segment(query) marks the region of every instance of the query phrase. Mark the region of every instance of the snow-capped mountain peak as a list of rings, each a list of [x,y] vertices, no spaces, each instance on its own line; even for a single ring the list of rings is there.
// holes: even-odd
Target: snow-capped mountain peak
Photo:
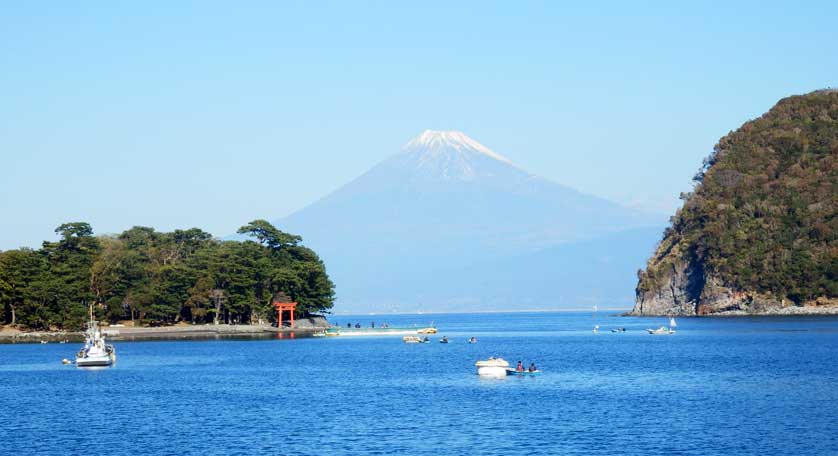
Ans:
[[[512,164],[508,159],[490,149],[482,144],[459,131],[443,131],[425,130],[423,133],[413,139],[404,146],[404,151],[422,151],[433,156],[446,151],[467,152],[471,152],[481,154],[508,164]]]

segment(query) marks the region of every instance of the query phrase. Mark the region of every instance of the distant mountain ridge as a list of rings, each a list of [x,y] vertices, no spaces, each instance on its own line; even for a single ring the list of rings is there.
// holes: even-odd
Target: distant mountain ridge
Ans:
[[[494,262],[506,257],[518,257],[545,249],[616,234],[629,229],[654,227],[659,232],[660,221],[603,199],[586,194],[529,173],[499,154],[461,132],[427,130],[404,145],[401,152],[386,159],[362,175],[311,205],[275,223],[283,229],[300,235],[321,254],[337,287],[338,304],[360,309],[390,307],[397,303],[405,310],[421,307],[432,311],[422,296],[434,295],[434,305],[442,308],[466,296],[481,302],[487,295],[498,297],[467,272],[477,265]],[[422,293],[415,279],[437,270],[460,271],[461,285],[456,293]],[[428,290],[435,288],[434,280],[424,280],[420,284]],[[642,250],[647,255],[653,246],[647,244]],[[630,302],[630,292],[626,292],[626,303]]]

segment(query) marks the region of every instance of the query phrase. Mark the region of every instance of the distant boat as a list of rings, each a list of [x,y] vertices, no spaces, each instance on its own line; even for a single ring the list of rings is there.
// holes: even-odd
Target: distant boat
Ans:
[[[676,321],[674,317],[671,317],[669,322],[670,328],[675,328],[677,325]]]
[[[658,335],[662,335],[666,334],[670,335],[675,333],[675,331],[672,327],[668,328],[666,326],[662,326],[656,329],[646,329],[649,334]]]
[[[472,337],[468,339],[468,343],[472,344],[477,343],[477,339],[476,337]]]
[[[85,335],[85,346],[76,354],[76,366],[81,367],[108,366],[113,364],[116,358],[114,346],[106,344],[105,338],[100,329],[96,321],[90,319]]]
[[[444,336],[439,340],[440,343],[444,343],[445,344],[449,343],[448,337]]]
[[[409,344],[418,344],[423,343],[425,344],[430,343],[430,339],[427,337],[422,338],[418,336],[404,336],[403,339],[402,339],[404,343]]]
[[[596,313],[598,309],[597,305],[594,305],[592,309],[593,309],[592,318],[595,324],[595,325],[592,331],[595,335],[599,330],[599,326],[600,325],[596,324]]]

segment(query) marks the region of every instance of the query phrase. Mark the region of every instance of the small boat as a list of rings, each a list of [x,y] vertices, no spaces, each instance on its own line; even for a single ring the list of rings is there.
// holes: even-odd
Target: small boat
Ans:
[[[423,343],[423,339],[417,336],[404,336],[403,339],[403,343],[410,344],[414,344]]]
[[[445,344],[449,343],[449,339],[448,341],[447,337],[443,336],[439,341],[441,343]]]
[[[90,320],[88,324],[88,328],[85,333],[85,343],[83,347],[76,355],[76,363],[77,367],[88,367],[111,366],[115,361],[116,357],[115,348],[111,345],[106,344],[105,338],[100,329],[96,321]]]
[[[427,328],[422,328],[418,330],[417,331],[418,334],[436,334],[438,330],[434,327],[425,327]]]
[[[594,333],[598,333],[599,329],[599,325],[595,325],[595,326],[592,331]]]
[[[665,327],[666,326],[662,326],[656,329],[647,329],[648,334],[659,335],[663,335],[674,334],[675,331],[673,329]]]
[[[490,357],[488,360],[480,360],[475,363],[475,365],[478,369],[477,374],[481,376],[494,377],[506,377],[509,364],[507,361],[501,358]]]
[[[41,340],[40,343],[42,344],[46,344],[49,342],[45,340]]]
[[[477,338],[475,337],[471,337],[468,339],[468,343],[472,344],[477,343]]]
[[[614,333],[626,332],[626,328],[622,327],[618,328],[613,328],[612,327],[611,332]]]
[[[68,359],[64,358],[63,360],[62,358],[62,364],[67,365],[72,363],[72,361]]]
[[[519,371],[516,370],[511,368],[507,368],[506,371],[506,375],[511,376],[534,376],[541,375],[541,371],[540,370],[530,371],[529,370]]]

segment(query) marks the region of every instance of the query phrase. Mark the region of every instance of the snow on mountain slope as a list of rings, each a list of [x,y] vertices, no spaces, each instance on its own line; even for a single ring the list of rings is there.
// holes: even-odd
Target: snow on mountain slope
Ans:
[[[427,130],[404,146],[401,152],[385,160],[354,180],[309,206],[275,223],[284,230],[302,235],[306,243],[321,254],[337,286],[338,303],[351,302],[361,305],[370,299],[364,289],[385,301],[403,298],[399,294],[414,277],[426,275],[443,265],[448,269],[478,263],[599,237],[638,227],[658,226],[661,221],[600,198],[594,197],[534,175],[514,165],[506,158],[460,132],[443,132]],[[469,277],[462,277],[464,286],[475,282]],[[387,284],[378,282],[386,275]]]

